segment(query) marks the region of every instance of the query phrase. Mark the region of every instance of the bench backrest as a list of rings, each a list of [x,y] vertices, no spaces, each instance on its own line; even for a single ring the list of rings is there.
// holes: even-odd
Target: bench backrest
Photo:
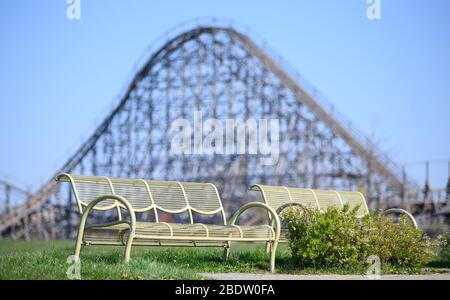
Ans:
[[[219,195],[216,187],[210,183],[200,183],[169,181],[161,181],[138,179],[133,179],[113,178],[101,176],[83,176],[64,173],[57,176],[56,180],[70,183],[78,205],[79,212],[82,213],[84,208],[98,197],[104,195],[118,195],[124,197],[132,206],[135,212],[144,212],[152,210],[155,215],[155,221],[159,223],[158,212],[161,211],[171,214],[175,214],[188,212],[191,223],[193,223],[193,212],[204,215],[208,215],[221,214],[225,225],[226,222],[225,212]],[[120,214],[121,204],[114,200],[106,200],[97,204],[94,208],[96,210],[108,210],[116,208]]]
[[[357,213],[357,217],[361,217],[369,212],[365,199],[362,193],[358,192],[341,192],[329,190],[306,189],[298,188],[293,188],[281,186],[272,186],[255,184],[250,187],[251,190],[261,192],[263,200],[266,204],[277,210],[281,207],[290,203],[297,203],[312,209],[319,209],[324,211],[329,207],[343,208],[344,204],[348,203],[351,209],[359,206]]]

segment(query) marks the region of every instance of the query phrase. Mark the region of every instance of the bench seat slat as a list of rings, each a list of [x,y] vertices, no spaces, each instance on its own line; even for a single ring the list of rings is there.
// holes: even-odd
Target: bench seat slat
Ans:
[[[194,241],[199,238],[208,238],[213,241],[215,239],[219,240],[238,239],[261,240],[267,240],[274,239],[274,231],[269,225],[221,225],[199,224],[157,223],[143,222],[136,222],[136,243],[140,240],[145,240],[145,236],[152,236],[157,237],[162,240],[165,238],[170,239],[184,238]],[[119,224],[111,226],[105,227],[87,228],[85,233],[84,240],[87,243],[100,243],[104,241],[121,243],[128,233],[128,228],[127,224]],[[168,224],[171,227],[172,231],[167,227]]]

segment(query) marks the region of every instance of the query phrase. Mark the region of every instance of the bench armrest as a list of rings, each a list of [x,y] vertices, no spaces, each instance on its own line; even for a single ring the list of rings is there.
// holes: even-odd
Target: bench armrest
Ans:
[[[134,210],[131,205],[124,197],[117,195],[103,195],[98,197],[90,203],[86,208],[82,216],[80,223],[80,227],[84,228],[88,217],[90,212],[99,202],[107,200],[114,200],[119,202],[124,205],[129,214],[130,218],[129,224],[130,226],[131,232],[135,233],[134,232],[136,227],[136,218]],[[117,224],[123,222],[116,222],[101,224],[90,225],[94,227],[103,225],[107,226]]]
[[[261,202],[251,202],[244,205],[236,212],[232,218],[230,224],[234,226],[236,222],[241,215],[247,210],[253,208],[264,208],[269,214],[272,218],[273,221],[275,225],[274,231],[275,233],[275,239],[277,242],[280,236],[281,226],[280,220],[275,210],[266,204]]]
[[[407,217],[411,222],[415,228],[418,228],[416,221],[414,217],[414,216],[405,210],[400,208],[392,208],[386,210],[381,213],[384,216],[394,214],[398,214],[407,216]]]

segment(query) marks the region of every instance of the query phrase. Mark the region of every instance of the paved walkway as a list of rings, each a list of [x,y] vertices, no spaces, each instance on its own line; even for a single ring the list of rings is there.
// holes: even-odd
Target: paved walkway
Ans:
[[[201,275],[212,279],[223,280],[367,280],[368,278],[363,275],[301,275],[279,274],[260,274],[238,273],[202,273]],[[450,273],[435,273],[437,274],[413,275],[382,275],[380,279],[383,280],[450,280]]]

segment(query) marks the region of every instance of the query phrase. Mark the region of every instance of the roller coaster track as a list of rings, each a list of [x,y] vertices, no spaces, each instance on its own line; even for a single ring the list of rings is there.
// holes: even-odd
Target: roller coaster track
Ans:
[[[242,189],[251,181],[278,183],[283,182],[290,185],[324,187],[332,186],[344,188],[361,189],[377,205],[389,205],[382,199],[404,200],[406,190],[415,190],[414,184],[406,180],[397,165],[364,135],[348,122],[296,73],[292,71],[265,47],[259,45],[247,35],[229,26],[201,25],[166,38],[165,43],[157,49],[135,75],[115,108],[101,123],[94,132],[54,175],[63,172],[72,172],[124,176],[160,177],[166,179],[197,180],[214,180],[224,192],[224,197],[234,201],[243,195],[233,192]],[[181,168],[176,166],[177,159],[163,154],[167,141],[163,140],[170,122],[177,117],[187,117],[186,112],[188,107],[209,108],[211,117],[277,117],[287,122],[283,129],[281,146],[291,144],[282,151],[279,166],[256,172],[251,156],[235,157],[221,162],[215,158],[180,158]],[[30,222],[30,216],[55,208],[55,197],[61,200],[61,192],[52,177],[22,204],[12,208],[0,216],[0,233],[5,237],[20,238],[26,236],[25,223]],[[179,109],[178,116],[171,116],[170,104]],[[200,170],[219,169],[202,176]],[[236,112],[235,106],[242,107],[242,112]],[[156,124],[155,117],[165,121]],[[187,72],[192,76],[177,75]],[[138,139],[144,133],[147,138]],[[284,108],[278,103],[287,103]],[[162,159],[153,159],[158,154]],[[229,211],[235,207],[230,204]]]

